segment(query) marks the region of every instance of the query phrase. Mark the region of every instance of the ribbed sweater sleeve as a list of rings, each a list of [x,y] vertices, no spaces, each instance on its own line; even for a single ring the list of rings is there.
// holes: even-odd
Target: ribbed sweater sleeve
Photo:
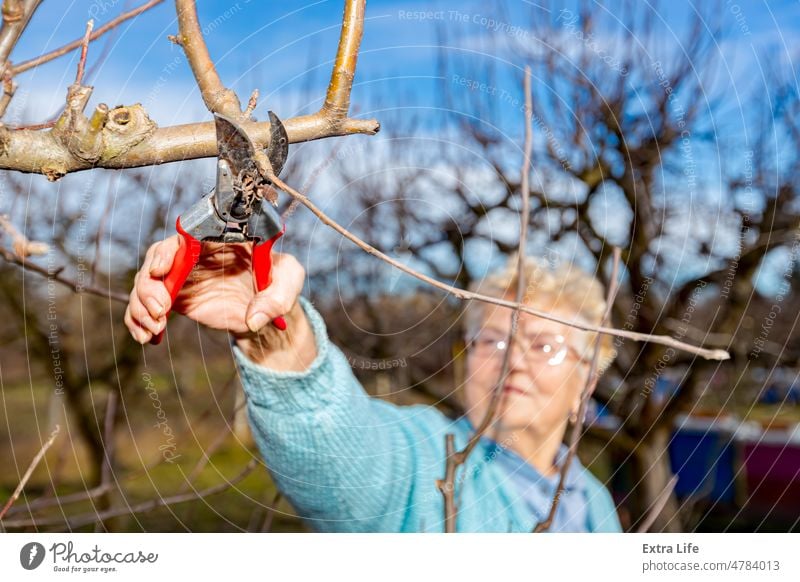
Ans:
[[[357,380],[345,356],[329,339],[324,321],[308,299],[300,297],[300,301],[313,330],[318,354],[308,369],[301,372],[276,371],[252,362],[235,346],[234,352],[247,400],[248,416],[257,445],[279,489],[314,529],[321,531],[400,531],[403,527],[414,479],[413,437],[404,426],[404,414],[394,405],[370,398]]]

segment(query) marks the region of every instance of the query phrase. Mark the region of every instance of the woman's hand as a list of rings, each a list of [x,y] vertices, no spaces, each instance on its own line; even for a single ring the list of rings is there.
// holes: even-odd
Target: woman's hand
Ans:
[[[125,323],[133,337],[140,343],[145,343],[165,328],[167,320],[166,314],[172,309],[205,326],[231,332],[252,359],[261,360],[253,357],[253,348],[257,346],[259,355],[265,356],[267,351],[287,349],[288,336],[309,339],[314,349],[313,333],[297,300],[303,286],[306,271],[292,255],[273,252],[272,284],[262,292],[255,292],[251,261],[251,246],[246,244],[205,243],[198,265],[190,275],[173,305],[162,279],[171,269],[179,244],[178,234],[152,245],[148,250],[142,267],[136,275],[125,317]],[[287,316],[288,330],[280,331],[272,328],[270,322],[277,316]],[[306,348],[304,360],[311,356]]]

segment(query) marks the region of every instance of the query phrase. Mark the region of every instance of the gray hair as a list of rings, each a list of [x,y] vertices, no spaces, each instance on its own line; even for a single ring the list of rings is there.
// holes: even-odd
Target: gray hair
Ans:
[[[526,255],[523,259],[523,272],[526,286],[523,301],[526,305],[543,309],[556,308],[572,313],[578,322],[600,325],[606,308],[604,285],[596,278],[572,264],[562,263],[551,265],[542,258]],[[518,282],[517,273],[517,253],[509,257],[507,263],[501,270],[471,284],[470,291],[497,298],[514,299]],[[467,338],[473,337],[483,327],[487,308],[498,308],[479,300],[467,300],[464,312],[464,327]],[[604,370],[610,365],[616,355],[611,335],[603,335],[600,342],[599,369]],[[581,332],[586,339],[585,347],[592,346],[597,332]]]

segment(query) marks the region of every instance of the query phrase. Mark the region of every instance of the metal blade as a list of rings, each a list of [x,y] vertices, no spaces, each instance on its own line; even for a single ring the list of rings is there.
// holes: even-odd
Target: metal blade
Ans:
[[[218,157],[228,162],[231,171],[234,179],[243,175],[242,171],[251,174],[254,179],[258,176],[258,170],[254,160],[255,148],[251,140],[240,126],[232,120],[219,114],[215,114],[215,119],[218,153]]]
[[[275,176],[279,176],[284,166],[288,156],[289,139],[285,127],[275,113],[270,110],[268,113],[270,121],[271,136],[269,145],[267,149],[267,155],[272,167]]]

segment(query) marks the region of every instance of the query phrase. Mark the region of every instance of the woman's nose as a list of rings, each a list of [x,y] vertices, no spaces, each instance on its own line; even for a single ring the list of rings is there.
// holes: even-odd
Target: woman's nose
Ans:
[[[527,369],[529,366],[527,350],[525,344],[514,339],[511,343],[510,349],[511,353],[509,359],[509,367],[512,369]]]

